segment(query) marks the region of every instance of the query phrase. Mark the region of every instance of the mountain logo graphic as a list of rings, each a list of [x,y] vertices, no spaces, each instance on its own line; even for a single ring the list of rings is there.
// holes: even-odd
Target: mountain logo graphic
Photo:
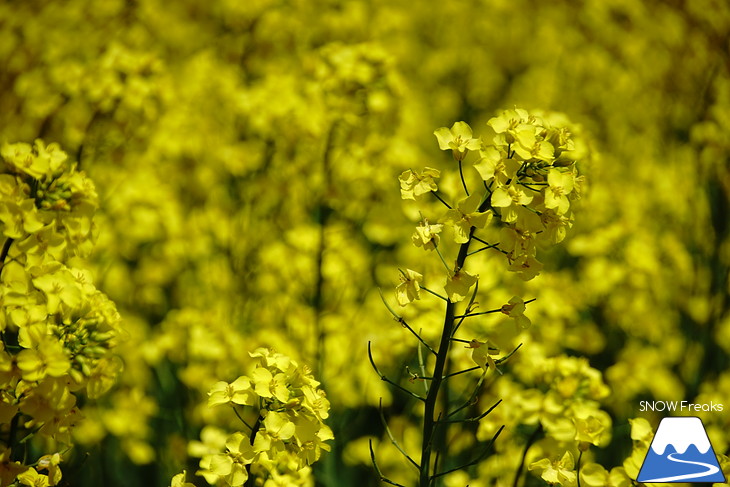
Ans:
[[[664,417],[660,423],[636,480],[645,483],[663,483],[686,482],[709,483],[725,483],[725,477],[719,466],[717,459],[701,419],[697,417]]]

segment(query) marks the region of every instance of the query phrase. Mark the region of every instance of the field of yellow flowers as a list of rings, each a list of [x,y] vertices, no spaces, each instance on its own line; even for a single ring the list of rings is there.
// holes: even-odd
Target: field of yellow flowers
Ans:
[[[730,4],[723,0],[456,0],[429,3],[400,0],[133,0],[6,0],[0,11],[0,486],[222,486],[583,487],[632,487],[663,416],[699,416],[726,479],[730,478]]]

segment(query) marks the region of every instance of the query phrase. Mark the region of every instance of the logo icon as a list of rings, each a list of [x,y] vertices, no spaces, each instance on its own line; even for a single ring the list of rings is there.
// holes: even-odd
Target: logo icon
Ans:
[[[669,483],[680,482],[721,483],[725,482],[725,476],[720,468],[715,454],[701,419],[697,417],[664,417],[661,422],[653,439],[637,478],[637,482],[650,483]]]

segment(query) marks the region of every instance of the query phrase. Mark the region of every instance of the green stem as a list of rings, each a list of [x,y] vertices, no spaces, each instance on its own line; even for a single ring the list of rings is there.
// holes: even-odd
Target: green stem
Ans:
[[[253,426],[250,437],[250,444],[253,446],[255,438],[257,434],[260,429],[263,419],[260,413],[257,419]],[[243,487],[253,487],[255,483],[254,477],[252,477],[250,472],[251,468],[251,464],[246,465],[246,469],[248,477]]]
[[[2,250],[0,254],[0,268],[1,270],[4,265],[5,261],[9,253],[10,248],[15,239],[11,238],[7,238],[3,245]]]
[[[445,369],[455,318],[455,303],[447,300],[444,323],[433,374],[433,379],[425,403],[423,433],[419,481],[419,487],[429,487],[431,479],[431,454],[434,446],[433,442],[436,425],[435,411]],[[456,269],[462,268],[465,262],[473,233],[476,229],[472,226],[468,241],[461,245],[456,261]]]
[[[462,184],[463,187],[468,198],[469,195],[470,196],[464,177],[463,173],[462,164],[462,160],[458,161],[459,172]]]

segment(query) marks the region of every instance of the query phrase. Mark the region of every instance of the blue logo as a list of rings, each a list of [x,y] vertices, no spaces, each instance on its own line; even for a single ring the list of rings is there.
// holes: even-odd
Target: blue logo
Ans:
[[[654,483],[694,482],[703,483],[724,483],[726,479],[719,465],[715,454],[701,419],[697,417],[664,417],[661,422],[653,439],[637,478],[637,482]]]

